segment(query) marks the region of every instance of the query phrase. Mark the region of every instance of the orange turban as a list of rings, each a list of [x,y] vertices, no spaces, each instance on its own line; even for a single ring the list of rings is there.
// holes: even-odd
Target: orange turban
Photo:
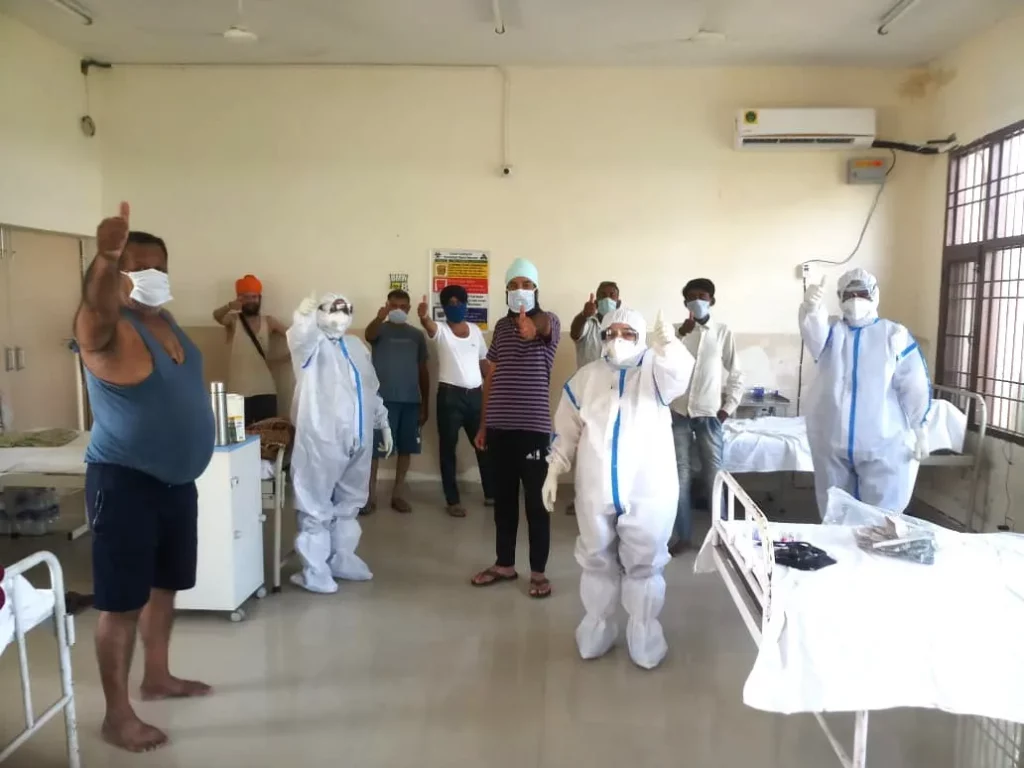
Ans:
[[[248,274],[237,280],[235,284],[236,291],[236,295],[249,294],[262,294],[262,285],[258,278],[250,274]]]

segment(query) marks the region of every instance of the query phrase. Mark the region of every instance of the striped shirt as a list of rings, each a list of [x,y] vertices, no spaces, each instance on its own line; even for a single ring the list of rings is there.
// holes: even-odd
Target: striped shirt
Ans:
[[[493,373],[486,410],[486,427],[497,429],[535,431],[550,434],[552,427],[550,411],[550,376],[560,335],[560,321],[556,314],[549,312],[550,328],[550,340],[544,340],[539,337],[530,341],[523,340],[519,335],[514,318],[507,315],[496,323],[487,359],[496,365]]]

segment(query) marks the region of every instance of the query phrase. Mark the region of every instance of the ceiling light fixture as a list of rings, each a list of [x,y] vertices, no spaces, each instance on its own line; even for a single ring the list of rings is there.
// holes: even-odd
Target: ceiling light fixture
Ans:
[[[498,35],[503,35],[506,31],[501,11],[500,0],[492,0],[492,8],[494,24],[494,32]]]
[[[92,25],[94,22],[90,12],[83,6],[74,0],[50,0],[51,4],[56,6],[77,17],[82,24],[88,26]]]
[[[898,0],[894,6],[880,19],[876,34],[883,36],[889,33],[889,26],[897,21],[914,6],[920,1],[918,0]]]

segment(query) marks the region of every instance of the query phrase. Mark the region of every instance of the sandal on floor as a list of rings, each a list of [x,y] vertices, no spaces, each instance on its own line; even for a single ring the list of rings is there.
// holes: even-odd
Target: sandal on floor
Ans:
[[[471,584],[475,587],[487,587],[502,582],[518,580],[518,574],[514,572],[511,574],[504,574],[497,570],[495,566],[491,566],[475,575],[471,580]]]
[[[552,592],[551,583],[546,577],[530,578],[529,596],[534,599],[544,599],[549,597]]]

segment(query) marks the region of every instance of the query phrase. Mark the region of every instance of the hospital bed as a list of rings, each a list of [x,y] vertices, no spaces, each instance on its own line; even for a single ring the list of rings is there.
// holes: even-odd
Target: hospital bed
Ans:
[[[987,411],[985,402],[981,394],[942,385],[932,385],[936,394],[927,426],[931,455],[921,462],[921,466],[947,467],[970,471],[970,499],[966,522],[968,530],[973,530],[976,500],[987,426]],[[731,473],[761,473],[812,472],[813,468],[804,417],[768,417],[755,419],[731,419],[725,422],[723,429],[723,469]],[[965,449],[968,415],[953,403],[958,401],[965,409],[973,401],[979,437],[971,449]]]
[[[0,656],[13,641],[16,645],[19,662],[25,729],[8,744],[0,748],[0,763],[2,763],[60,712],[64,714],[69,768],[80,768],[80,762],[71,663],[70,649],[74,642],[74,619],[65,612],[63,575],[61,567],[55,556],[47,552],[39,552],[7,568],[2,584],[8,602],[0,609]],[[56,632],[62,696],[38,717],[33,703],[25,635],[51,619]],[[48,567],[50,578],[50,589],[35,589],[22,575],[40,564]]]
[[[964,534],[932,526],[938,548],[934,565],[922,565],[862,552],[853,539],[853,527],[834,525],[791,525],[771,523],[728,471],[717,475],[713,491],[712,527],[696,559],[695,572],[718,572],[759,650],[742,695],[747,706],[780,714],[813,713],[844,768],[866,768],[869,711],[902,707],[931,708],[971,717],[978,723],[1024,722],[1024,654],[983,652],[996,639],[1024,637],[1024,538],[1011,534]],[[761,545],[787,535],[823,548],[838,562],[819,571],[799,571],[776,565],[773,547]],[[854,713],[855,725],[852,754],[848,753],[823,717],[826,712]]]
[[[81,432],[72,442],[57,448],[0,448],[0,490],[7,487],[51,488],[84,490],[85,474],[84,452],[89,440],[89,432]],[[286,558],[282,559],[281,522],[286,492],[285,451],[281,448],[273,461],[262,460],[261,486],[264,509],[271,511],[274,530],[274,591],[280,591],[281,582],[280,573]],[[73,541],[89,530],[86,520],[67,535]]]

